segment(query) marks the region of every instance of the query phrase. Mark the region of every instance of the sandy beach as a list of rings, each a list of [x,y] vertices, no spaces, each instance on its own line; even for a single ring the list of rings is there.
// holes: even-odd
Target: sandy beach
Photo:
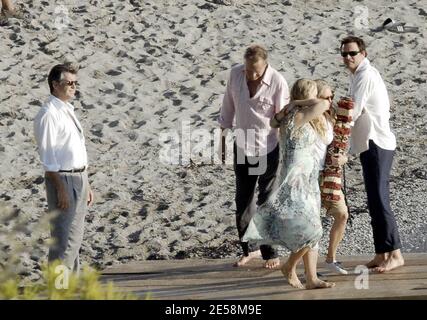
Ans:
[[[269,51],[269,63],[283,75],[290,87],[297,78],[323,78],[334,87],[336,98],[347,94],[348,76],[339,53],[340,40],[348,34],[360,36],[367,42],[368,58],[380,72],[387,87],[391,102],[391,125],[398,144],[391,174],[391,202],[400,230],[404,252],[427,252],[426,234],[427,146],[426,22],[427,4],[419,1],[304,1],[256,0],[91,1],[36,1],[17,2],[30,16],[26,21],[10,19],[9,25],[0,28],[0,201],[20,209],[20,216],[34,226],[47,209],[44,180],[33,133],[33,119],[49,93],[47,74],[53,65],[69,59],[79,64],[79,91],[72,103],[84,129],[89,159],[89,174],[96,201],[88,213],[81,255],[83,262],[102,268],[109,265],[149,259],[217,258],[236,257],[240,254],[234,214],[234,174],[232,164],[220,165],[214,160],[217,119],[230,67],[242,62],[244,49],[252,43],[263,44]],[[354,217],[338,250],[338,254],[353,255],[374,253],[372,234],[359,158],[352,155],[346,169],[349,206]],[[196,133],[190,143],[191,156],[173,157],[188,139],[188,132],[205,132],[212,136],[212,147],[197,150]],[[36,254],[22,256],[24,273],[36,279],[47,256],[47,248]],[[388,17],[420,28],[418,33],[396,33],[388,31],[374,31]],[[326,251],[331,219],[324,216],[324,234],[320,248],[322,256]],[[32,233],[25,233],[19,239],[25,247]],[[50,235],[44,231],[38,241],[46,240]]]

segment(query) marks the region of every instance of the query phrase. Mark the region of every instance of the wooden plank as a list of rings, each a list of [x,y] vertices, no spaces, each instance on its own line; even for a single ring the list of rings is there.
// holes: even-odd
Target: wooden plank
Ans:
[[[279,270],[269,270],[262,268],[262,259],[251,261],[246,267],[237,268],[232,266],[233,259],[173,260],[145,261],[111,267],[104,271],[102,279],[106,281],[112,281],[124,291],[130,291],[142,297],[149,293],[152,299],[261,299],[375,299],[408,298],[427,299],[427,254],[405,254],[406,265],[389,273],[383,274],[376,274],[370,273],[368,279],[369,289],[356,289],[355,281],[359,275],[352,273],[348,275],[331,275],[324,267],[324,263],[319,263],[319,272],[323,274],[325,279],[336,283],[336,287],[332,289],[318,290],[300,290],[289,287]],[[370,257],[360,256],[342,257],[343,265],[347,267],[349,271],[353,271],[356,266],[368,261]],[[303,265],[298,265],[298,274],[303,276]]]

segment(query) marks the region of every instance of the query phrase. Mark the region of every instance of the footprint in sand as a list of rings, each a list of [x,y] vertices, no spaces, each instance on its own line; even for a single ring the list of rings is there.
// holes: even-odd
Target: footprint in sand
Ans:
[[[111,128],[113,128],[118,126],[119,122],[119,120],[116,120],[111,122],[107,125]]]
[[[122,74],[122,72],[118,70],[114,70],[112,69],[110,70],[106,72],[104,72],[108,75],[113,76],[117,76]]]

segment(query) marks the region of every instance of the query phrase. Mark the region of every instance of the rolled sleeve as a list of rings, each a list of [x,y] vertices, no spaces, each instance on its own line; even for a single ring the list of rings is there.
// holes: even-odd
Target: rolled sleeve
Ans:
[[[35,136],[37,143],[38,147],[38,151],[43,167],[46,171],[57,172],[60,170],[60,166],[57,161],[55,152],[57,143],[57,130],[55,122],[53,118],[49,113],[45,113],[35,119],[34,124],[34,128]]]
[[[218,123],[224,128],[232,128],[232,126],[235,114],[235,107],[232,94],[232,84],[231,73],[226,87],[226,91],[224,95],[222,104],[219,117],[218,119]]]

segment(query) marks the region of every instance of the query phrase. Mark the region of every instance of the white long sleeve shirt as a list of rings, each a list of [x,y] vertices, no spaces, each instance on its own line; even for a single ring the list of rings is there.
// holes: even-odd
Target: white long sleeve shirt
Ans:
[[[66,103],[52,95],[50,95],[48,99],[43,105],[34,120],[34,132],[38,147],[39,155],[45,171],[57,172],[60,170],[67,170],[78,169],[87,166],[87,155],[83,130],[74,113],[74,108],[70,103]]]
[[[396,149],[396,140],[394,135],[391,130],[389,122],[390,116],[390,103],[386,87],[377,69],[372,66],[366,57],[359,65],[354,74],[350,74],[350,85],[349,92],[354,102],[353,119],[353,125],[350,141],[350,153],[357,154],[363,152],[369,149],[369,140],[373,140],[376,145],[383,149],[392,150]]]

